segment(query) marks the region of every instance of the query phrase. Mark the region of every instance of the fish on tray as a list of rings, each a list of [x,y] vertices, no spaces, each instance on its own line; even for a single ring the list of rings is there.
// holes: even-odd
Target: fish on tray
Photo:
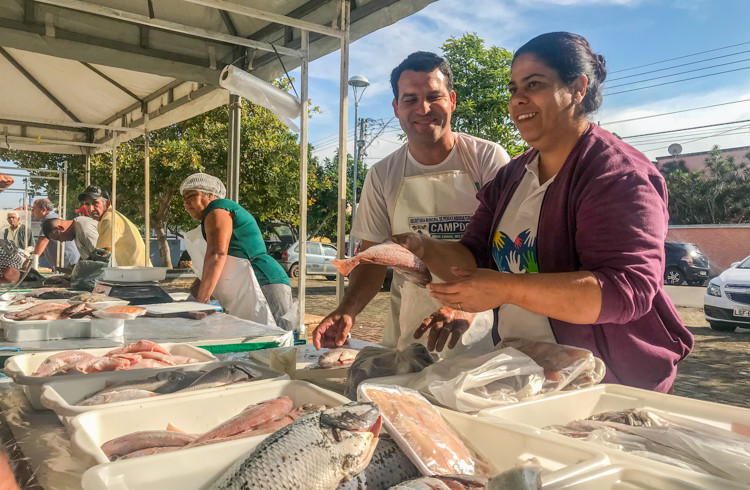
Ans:
[[[115,438],[104,443],[100,448],[111,461],[118,459],[136,451],[150,448],[161,447],[182,447],[195,440],[196,436],[179,432],[167,430],[152,430],[148,431],[139,431],[131,433]]]
[[[32,375],[33,376],[42,377],[49,376],[60,368],[74,362],[84,359],[95,357],[89,353],[82,351],[66,351],[57,353],[46,358]]]
[[[537,460],[533,458],[523,464],[499,474],[489,479],[482,477],[467,475],[436,475],[416,478],[391,487],[391,490],[512,490],[541,490],[542,486],[541,479],[541,467]]]
[[[89,406],[119,402],[158,396],[157,394],[150,391],[139,389],[126,389],[98,394],[88,398],[78,404],[78,406]]]
[[[390,266],[397,272],[405,276],[407,280],[423,287],[430,283],[432,279],[431,274],[424,262],[407,249],[399,244],[389,242],[373,246],[351,258],[342,260],[334,260],[330,263],[335,266],[341,274],[347,276],[358,264],[377,264]]]
[[[340,484],[337,490],[351,490],[386,489],[405,481],[421,477],[420,472],[388,434],[381,434],[377,446],[369,463],[363,471],[347,482]]]
[[[370,403],[353,403],[348,405],[311,413],[287,425],[268,437],[251,452],[237,461],[219,478],[213,483],[210,489],[262,489],[271,488],[280,490],[315,489],[327,490],[336,489],[342,480],[348,480],[366,468],[377,445],[381,421],[377,406]],[[293,471],[279,471],[280,467],[292,467]]]
[[[321,368],[337,368],[350,366],[354,361],[359,351],[358,349],[340,348],[336,348],[324,353],[318,358],[318,366]]]

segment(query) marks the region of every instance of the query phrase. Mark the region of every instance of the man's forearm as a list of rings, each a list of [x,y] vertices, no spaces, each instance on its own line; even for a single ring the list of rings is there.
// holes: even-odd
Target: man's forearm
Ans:
[[[44,251],[48,245],[49,241],[48,239],[43,237],[39,237],[36,244],[33,254],[37,255],[41,255]]]
[[[346,290],[345,294],[339,309],[344,310],[352,315],[356,315],[363,310],[381,289],[385,277],[386,267],[382,265],[372,264],[361,264],[351,271],[349,278],[349,286]]]

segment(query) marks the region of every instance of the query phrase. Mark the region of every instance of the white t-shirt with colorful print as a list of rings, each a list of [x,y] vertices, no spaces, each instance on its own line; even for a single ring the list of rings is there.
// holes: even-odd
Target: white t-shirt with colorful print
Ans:
[[[511,273],[538,273],[537,246],[536,238],[541,207],[547,189],[553,181],[554,177],[543,184],[539,185],[538,170],[539,160],[538,156],[526,166],[527,171],[513,195],[500,221],[493,237],[492,256],[500,272]],[[528,311],[515,305],[507,304],[499,307],[498,320],[498,332],[501,338],[518,337],[540,341],[556,342],[549,323],[548,317]]]

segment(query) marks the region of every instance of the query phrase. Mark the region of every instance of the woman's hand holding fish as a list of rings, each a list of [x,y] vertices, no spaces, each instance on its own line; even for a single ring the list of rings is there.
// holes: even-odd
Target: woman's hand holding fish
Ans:
[[[388,238],[385,242],[394,242],[404,247],[420,259],[424,257],[424,244],[422,239],[422,235],[415,233],[403,233],[394,235]]]
[[[419,339],[429,330],[428,342],[427,346],[428,350],[433,351],[442,352],[449,338],[448,348],[453,349],[456,345],[462,334],[467,331],[476,314],[459,310],[446,306],[439,309],[423,321],[414,334],[414,339]]]
[[[329,348],[341,347],[347,341],[347,336],[353,325],[355,319],[355,315],[343,312],[337,309],[324,318],[324,320],[314,329],[312,336],[313,344],[317,350],[322,347]]]
[[[465,269],[454,267],[450,271],[459,279],[443,283],[431,283],[426,287],[431,290],[430,295],[451,308],[474,313],[492,309],[502,304],[506,303],[503,292],[506,288],[503,283],[507,274],[487,269]]]

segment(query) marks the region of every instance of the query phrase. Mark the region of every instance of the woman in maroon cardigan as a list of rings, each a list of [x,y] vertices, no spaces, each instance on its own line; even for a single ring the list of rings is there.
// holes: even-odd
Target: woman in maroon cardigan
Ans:
[[[451,307],[471,311],[496,310],[494,341],[510,336],[545,340],[587,348],[607,364],[606,381],[666,392],[672,388],[678,362],[689,354],[694,342],[663,288],[664,246],[668,223],[667,190],[662,176],[645,156],[587,119],[601,105],[601,83],[607,78],[604,58],[593,53],[587,40],[575,34],[560,32],[538,35],[515,52],[511,73],[509,113],[530,150],[512,160],[479,193],[480,204],[460,243],[445,243],[412,233],[393,237],[425,261],[433,273],[447,282],[430,284],[432,295]],[[454,345],[462,332],[430,326],[430,346]],[[426,327],[414,335],[424,335]]]

